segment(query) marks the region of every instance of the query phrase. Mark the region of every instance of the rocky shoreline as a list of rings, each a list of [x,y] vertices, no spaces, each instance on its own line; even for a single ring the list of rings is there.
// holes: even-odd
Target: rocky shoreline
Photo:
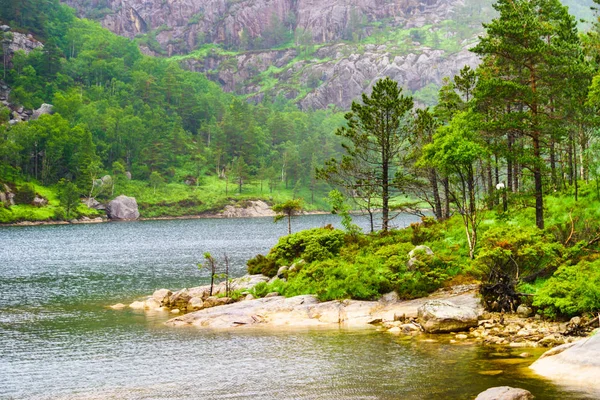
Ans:
[[[257,284],[270,281],[268,277],[260,275],[248,275],[230,281],[230,290],[241,292],[243,296],[236,301],[226,296],[225,282],[214,286],[212,295],[208,285],[173,292],[167,289],[157,290],[153,295],[129,305],[119,304],[110,307],[117,309],[128,307],[140,310],[169,312],[177,316],[165,322],[169,326],[191,326],[203,329],[235,329],[253,327],[277,328],[282,327],[308,327],[373,329],[391,334],[413,336],[434,333],[448,333],[452,335],[451,342],[476,343],[491,346],[506,346],[514,348],[552,347],[575,342],[582,337],[573,335],[573,324],[582,323],[576,320],[564,323],[543,320],[539,315],[531,316],[530,311],[521,309],[521,314],[485,313],[478,296],[476,285],[463,285],[438,291],[427,297],[413,300],[400,300],[394,292],[387,294],[377,301],[348,300],[319,302],[316,296],[308,295],[287,298],[271,292],[262,298],[255,298],[252,289]]]

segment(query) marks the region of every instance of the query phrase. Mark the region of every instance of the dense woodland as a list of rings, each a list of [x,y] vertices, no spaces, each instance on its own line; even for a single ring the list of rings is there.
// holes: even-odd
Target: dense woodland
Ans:
[[[0,175],[6,180],[32,179],[51,186],[64,178],[76,182],[83,193],[89,193],[94,180],[106,174],[112,175],[130,171],[134,179],[148,180],[152,174],[165,181],[196,180],[208,175],[226,177],[242,189],[243,184],[251,179],[264,182],[265,187],[315,186],[313,168],[340,149],[338,142],[331,133],[343,118],[329,110],[304,113],[280,99],[267,99],[261,104],[253,105],[225,93],[202,75],[182,70],[177,63],[142,55],[134,42],[111,33],[94,22],[75,18],[71,9],[55,2],[25,1],[0,7],[0,19],[25,32],[33,32],[44,44],[43,50],[36,50],[27,55],[17,51],[5,73],[5,81],[12,89],[10,101],[33,110],[43,103],[53,103],[55,114],[31,122],[8,127],[8,109],[2,108],[2,142],[0,146]]]

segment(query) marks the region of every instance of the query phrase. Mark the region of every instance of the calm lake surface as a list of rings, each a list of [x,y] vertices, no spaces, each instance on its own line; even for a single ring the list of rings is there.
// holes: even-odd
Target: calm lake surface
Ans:
[[[509,385],[529,389],[540,399],[592,399],[593,395],[554,385],[527,372],[532,359],[521,359],[516,356],[526,350],[538,357],[543,351],[536,349],[507,349],[451,344],[447,339],[431,342],[415,339],[410,340],[372,331],[319,330],[206,332],[190,328],[177,329],[164,327],[165,313],[147,314],[130,310],[114,311],[105,306],[119,302],[128,303],[159,288],[175,289],[203,285],[206,279],[196,267],[206,250],[217,256],[227,253],[236,277],[245,274],[245,260],[259,253],[265,254],[287,230],[286,223],[273,224],[271,217],[254,219],[208,219],[29,227],[0,227],[0,399],[402,399],[472,399],[480,392],[492,386]],[[329,215],[299,217],[292,222],[294,230],[339,223],[337,217]],[[405,226],[417,218],[407,216],[396,221],[396,225]],[[366,228],[367,220],[359,221]]]

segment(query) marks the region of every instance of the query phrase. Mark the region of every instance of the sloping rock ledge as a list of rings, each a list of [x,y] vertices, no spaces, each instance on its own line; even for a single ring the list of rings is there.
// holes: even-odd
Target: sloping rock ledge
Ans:
[[[571,384],[586,387],[594,390],[595,398],[600,398],[600,382],[597,377],[600,377],[600,333],[596,332],[594,336],[582,339],[574,343],[568,343],[550,350],[540,357],[536,362],[532,364],[531,369],[540,375],[557,381],[563,384]]]
[[[396,322],[400,325],[402,321],[416,317],[418,308],[428,301],[432,297],[407,301],[388,300],[384,297],[381,301],[366,301],[350,300],[321,302],[313,295],[304,295],[290,298],[280,296],[268,297],[246,301],[204,309],[171,319],[166,324],[170,326],[194,326],[200,328],[225,329],[254,326],[277,327],[296,327],[367,328],[377,324]],[[455,295],[443,294],[444,300],[449,300],[456,304],[476,310],[480,310],[480,301],[474,292],[470,292]],[[443,295],[432,296],[439,298]]]

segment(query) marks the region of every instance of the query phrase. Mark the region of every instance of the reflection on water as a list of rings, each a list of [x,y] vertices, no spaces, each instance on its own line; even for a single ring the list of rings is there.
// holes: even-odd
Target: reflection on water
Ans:
[[[243,275],[245,260],[258,253],[266,253],[286,231],[285,224],[274,225],[271,219],[156,221],[118,224],[0,228],[0,398],[31,399],[430,399],[470,399],[490,386],[508,385],[527,388],[541,399],[585,399],[593,396],[559,388],[530,374],[526,368],[532,360],[517,358],[524,349],[511,350],[452,344],[445,338],[438,342],[411,340],[371,331],[326,330],[203,332],[192,328],[174,329],[162,325],[169,315],[140,313],[130,310],[116,311],[105,308],[107,304],[130,301],[159,287],[177,288],[201,284],[203,279],[195,266],[206,250],[216,255],[227,252],[236,275]],[[334,216],[309,216],[296,219],[294,229],[302,229],[338,222]],[[399,224],[407,224],[416,219],[405,217]],[[539,355],[541,350],[527,350]]]

